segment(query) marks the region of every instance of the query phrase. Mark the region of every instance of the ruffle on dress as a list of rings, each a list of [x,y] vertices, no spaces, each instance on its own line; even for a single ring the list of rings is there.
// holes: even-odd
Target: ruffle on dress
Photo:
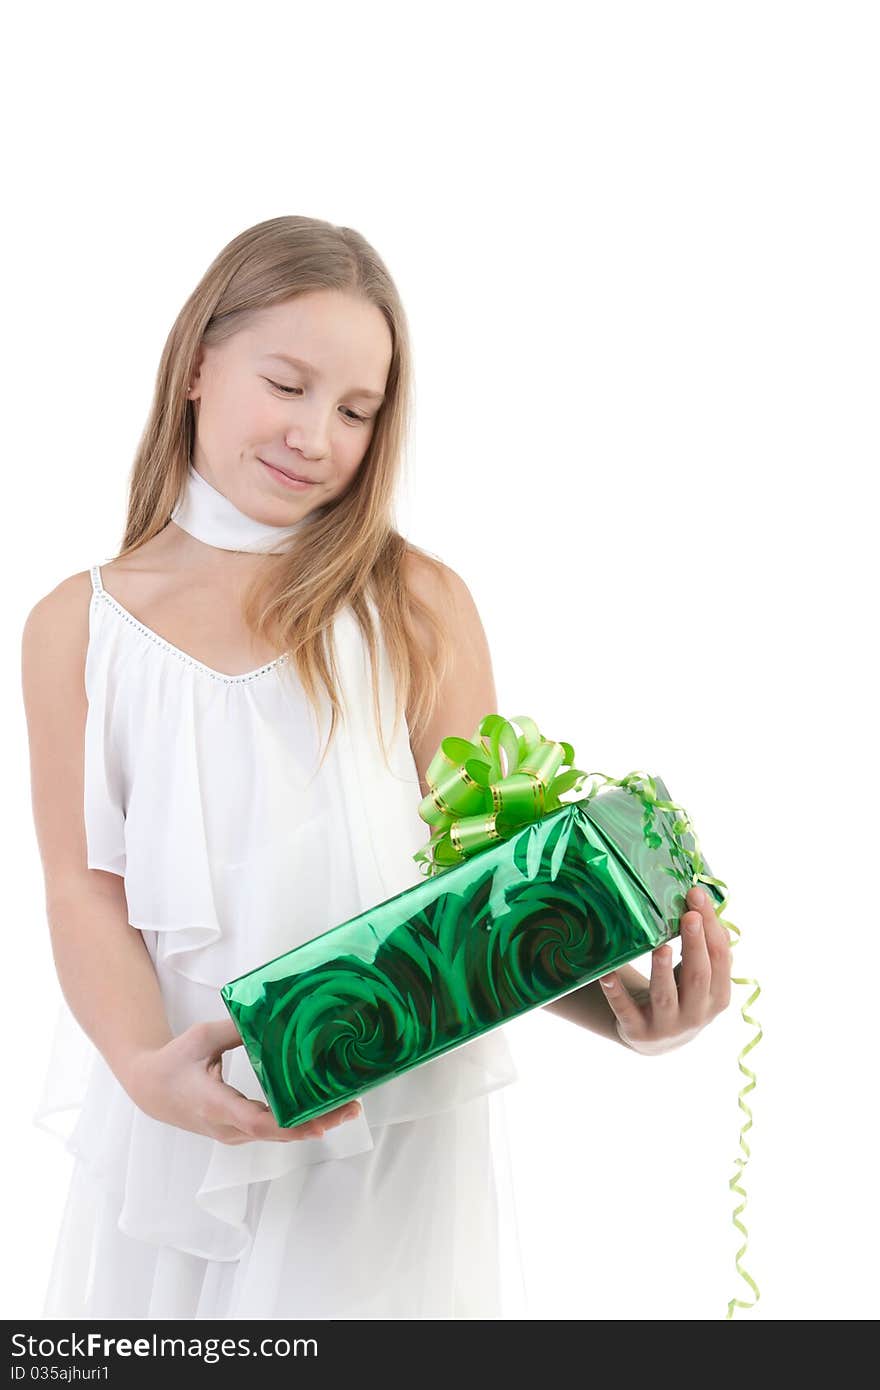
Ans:
[[[417,812],[421,794],[404,719],[392,739],[393,683],[383,642],[379,641],[381,702],[391,769],[386,767],[375,735],[368,651],[349,608],[336,615],[336,651],[345,715],[318,775],[320,748],[313,712],[297,681],[288,683],[281,661],[254,677],[225,677],[193,661],[121,610],[99,582],[90,604],[84,804],[89,866],[123,874],[130,925],[141,931],[155,967],[174,1034],[196,1022],[230,1017],[218,991],[223,984],[421,880],[412,855],[430,834]],[[286,1143],[261,1141],[231,1146],[153,1119],[136,1106],[61,999],[46,1081],[33,1123],[59,1136],[102,1186],[122,1234],[214,1261],[240,1260],[253,1238],[246,1219],[253,1186],[371,1151],[384,1128],[443,1114],[515,1082],[518,1074],[502,1027],[360,1095],[361,1114],[318,1138]],[[223,1078],[250,1099],[265,1100],[243,1045],[224,1053]],[[493,1165],[489,1148],[471,1154],[477,1173]]]

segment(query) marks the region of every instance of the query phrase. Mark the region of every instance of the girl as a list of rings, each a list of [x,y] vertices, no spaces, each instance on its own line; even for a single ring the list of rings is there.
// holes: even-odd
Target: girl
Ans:
[[[23,637],[23,678],[31,752],[33,799],[53,951],[63,995],[48,1078],[35,1121],[52,1130],[57,1117],[75,1164],[43,1312],[46,1318],[491,1318],[523,1314],[517,1289],[506,1302],[498,1235],[514,1229],[501,1090],[517,1078],[503,1028],[365,1093],[359,1101],[289,1130],[277,1126],[220,996],[221,985],[421,880],[413,855],[430,833],[417,813],[431,757],[446,734],[467,736],[497,703],[484,631],[467,587],[455,573],[401,537],[391,518],[410,406],[411,364],[404,312],[385,265],[357,232],[305,217],[278,217],[244,231],[219,254],[180,312],[162,353],[152,410],[133,465],[123,547],[110,561],[68,578],[31,610]],[[548,1007],[617,1041],[630,997],[616,1010],[590,985]]]

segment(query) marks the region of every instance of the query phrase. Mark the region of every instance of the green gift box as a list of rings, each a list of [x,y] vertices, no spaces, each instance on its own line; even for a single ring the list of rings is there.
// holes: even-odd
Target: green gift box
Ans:
[[[672,802],[661,779],[634,772],[619,780],[560,766],[575,761],[571,745],[542,738],[533,720],[519,716],[520,736],[500,714],[484,717],[473,739],[444,738],[426,776],[431,789],[419,811],[435,832],[416,857],[428,878],[226,984],[220,989],[273,1115],[283,1128],[301,1124],[595,979],[677,935],[688,888],[699,881],[721,906],[723,881],[711,877],[684,809]],[[587,795],[562,803],[560,793],[581,788],[586,777],[599,778]]]

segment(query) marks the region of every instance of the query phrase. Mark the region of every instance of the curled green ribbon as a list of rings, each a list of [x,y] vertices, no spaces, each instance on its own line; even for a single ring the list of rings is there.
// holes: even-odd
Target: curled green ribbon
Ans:
[[[470,741],[453,735],[442,740],[425,774],[429,792],[419,805],[419,815],[433,830],[430,840],[413,856],[422,874],[437,875],[515,834],[525,826],[562,807],[561,793],[581,790],[586,780],[595,779],[584,796],[568,799],[589,801],[602,786],[619,786],[640,798],[643,808],[643,836],[650,847],[659,849],[663,838],[652,828],[655,808],[679,812],[672,830],[693,840],[693,851],[681,843],[667,872],[675,876],[685,890],[704,882],[726,891],[727,883],[703,872],[703,861],[696,832],[685,808],[673,800],[658,797],[656,781],[649,773],[633,772],[618,780],[600,772],[586,773],[574,766],[575,751],[569,742],[544,739],[532,717],[520,715],[509,721],[494,712],[483,717]],[[757,1284],[740,1263],[749,1242],[747,1227],[738,1219],[747,1202],[745,1190],[738,1181],[751,1155],[744,1134],[753,1126],[752,1114],[743,1097],[756,1087],[756,1076],[742,1061],[764,1036],[760,1024],[745,1011],[762,993],[756,979],[731,976],[732,984],[756,986],[740,1011],[745,1022],[757,1026],[758,1032],[739,1054],[738,1067],[750,1082],[739,1091],[738,1104],[747,1116],[738,1140],[746,1158],[736,1157],[737,1170],[728,1186],[744,1199],[733,1211],[733,1222],[746,1238],[735,1259],[737,1272],[756,1294],[750,1303],[732,1297],[725,1318],[732,1319],[734,1307],[752,1308],[761,1296]],[[738,939],[729,941],[732,949],[739,945],[740,929],[722,916],[730,898],[727,892],[716,912],[719,922]],[[524,732],[517,735],[513,723]]]

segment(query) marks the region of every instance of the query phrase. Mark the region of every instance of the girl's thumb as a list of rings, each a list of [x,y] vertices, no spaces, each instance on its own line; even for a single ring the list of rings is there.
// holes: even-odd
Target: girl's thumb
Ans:
[[[204,1021],[199,1025],[200,1031],[200,1037],[204,1045],[202,1050],[206,1053],[221,1050],[225,1050],[242,1045],[242,1039],[234,1023],[231,1018],[224,1020],[216,1020]]]

